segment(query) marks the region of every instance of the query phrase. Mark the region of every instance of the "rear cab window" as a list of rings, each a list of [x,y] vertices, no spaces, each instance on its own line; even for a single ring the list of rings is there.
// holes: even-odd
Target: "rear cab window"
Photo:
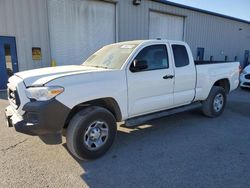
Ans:
[[[178,67],[183,67],[188,66],[190,62],[189,61],[189,57],[185,46],[184,45],[174,44],[173,43],[172,48],[174,57],[175,67],[180,68]]]

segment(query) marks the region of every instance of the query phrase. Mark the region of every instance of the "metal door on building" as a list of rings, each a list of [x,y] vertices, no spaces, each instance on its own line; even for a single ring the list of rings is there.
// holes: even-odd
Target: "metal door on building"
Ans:
[[[204,59],[204,48],[197,48],[197,55],[196,60],[201,61],[205,60]]]
[[[79,64],[83,63],[86,58],[99,49],[103,46],[112,43],[116,41],[116,4],[108,1],[82,1],[54,0],[48,2],[49,21],[50,35],[51,53],[52,59],[56,61],[58,65]]]
[[[0,90],[6,89],[7,85],[8,78],[18,71],[18,65],[16,47],[16,42],[15,37],[6,37],[0,36]]]
[[[174,40],[183,40],[184,38],[184,17],[166,14],[152,11],[150,11],[149,18],[149,39],[154,39],[158,38]]]

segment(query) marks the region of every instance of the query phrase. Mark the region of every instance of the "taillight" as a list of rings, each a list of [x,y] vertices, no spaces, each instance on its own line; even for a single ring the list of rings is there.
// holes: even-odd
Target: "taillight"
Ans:
[[[242,66],[240,64],[239,66],[239,73],[241,74],[243,70]]]

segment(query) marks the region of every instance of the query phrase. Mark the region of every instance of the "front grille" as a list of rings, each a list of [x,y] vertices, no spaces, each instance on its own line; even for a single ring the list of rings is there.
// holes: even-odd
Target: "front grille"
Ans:
[[[250,86],[250,83],[245,82],[244,84],[243,82],[243,85]]]
[[[250,80],[250,74],[248,74],[244,76],[246,77],[245,78]]]
[[[8,97],[11,103],[12,103],[18,108],[20,105],[20,101],[19,96],[17,90],[14,90],[8,89]]]

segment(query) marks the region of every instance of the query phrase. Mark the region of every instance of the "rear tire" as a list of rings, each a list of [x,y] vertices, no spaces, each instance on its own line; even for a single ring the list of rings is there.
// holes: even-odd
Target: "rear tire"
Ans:
[[[88,160],[97,158],[101,156],[106,153],[113,143],[116,135],[117,130],[116,121],[112,113],[104,108],[100,107],[92,106],[94,107],[89,107],[78,112],[71,120],[67,129],[66,138],[67,146],[70,152],[76,157],[81,160],[87,159]]]
[[[224,88],[217,86],[213,86],[209,94],[208,98],[204,101],[203,100],[202,107],[202,111],[204,115],[208,117],[212,117],[212,118],[220,116],[223,112],[226,104],[227,99],[226,97],[226,93],[224,89]]]

